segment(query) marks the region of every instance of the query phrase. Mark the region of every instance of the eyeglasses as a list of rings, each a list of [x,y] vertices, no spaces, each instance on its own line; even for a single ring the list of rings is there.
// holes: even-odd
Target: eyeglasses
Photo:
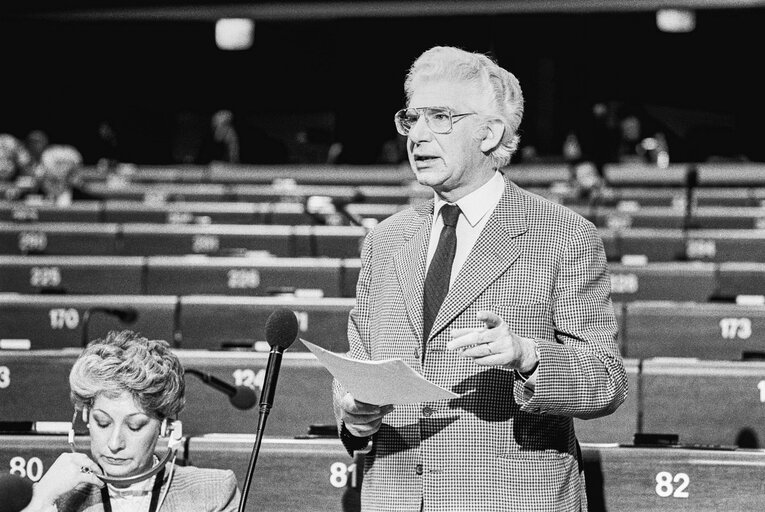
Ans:
[[[422,107],[420,108],[408,108],[402,109],[395,114],[394,120],[398,133],[405,136],[409,133],[412,128],[423,114],[427,125],[432,132],[438,134],[447,134],[451,132],[453,128],[453,124],[463,117],[475,114],[474,112],[462,113],[454,113],[447,107]]]

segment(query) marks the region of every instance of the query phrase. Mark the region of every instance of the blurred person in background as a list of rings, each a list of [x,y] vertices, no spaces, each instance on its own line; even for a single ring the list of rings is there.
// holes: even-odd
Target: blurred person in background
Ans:
[[[23,193],[23,198],[30,202],[41,201],[54,204],[58,206],[69,206],[73,201],[84,200],[93,200],[100,199],[83,188],[79,172],[82,168],[83,160],[81,153],[71,145],[61,145],[55,144],[47,147],[43,152],[40,163],[37,168],[36,177],[36,185]]]
[[[126,330],[107,334],[106,338],[91,342],[78,357],[69,374],[70,395],[76,416],[82,415],[90,434],[90,454],[75,452],[61,454],[34,488],[32,500],[23,512],[157,511],[168,512],[234,512],[239,505],[240,495],[235,474],[229,470],[206,469],[176,465],[172,446],[161,460],[155,452],[160,437],[167,437],[170,443],[182,443],[182,428],[177,419],[185,404],[184,368],[166,341],[148,339]]]
[[[30,165],[33,174],[35,173],[37,168],[41,162],[42,156],[43,153],[50,143],[47,133],[42,130],[37,129],[30,132],[27,135],[24,142],[26,148],[30,155],[31,161]]]
[[[239,136],[235,127],[233,113],[229,110],[219,110],[212,115],[210,125],[211,130],[210,134],[205,140],[201,149],[201,158],[204,163],[218,162],[235,163],[240,163],[240,143]]]
[[[15,182],[19,177],[28,173],[31,166],[31,156],[21,141],[12,135],[8,134],[0,134],[0,182]]]

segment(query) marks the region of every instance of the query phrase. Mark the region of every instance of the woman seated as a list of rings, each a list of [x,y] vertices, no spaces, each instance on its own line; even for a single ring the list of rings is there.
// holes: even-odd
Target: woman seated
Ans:
[[[32,500],[24,512],[41,511],[73,512],[102,510],[107,511],[235,511],[241,501],[235,474],[229,470],[204,469],[188,466],[178,466],[168,460],[172,452],[154,455],[158,440],[171,426],[184,406],[184,371],[178,357],[172,353],[167,341],[149,340],[130,331],[110,332],[105,339],[91,342],[77,360],[70,373],[70,395],[77,414],[82,414],[90,434],[90,457],[82,453],[64,453],[58,458],[39,482],[35,484]],[[176,421],[176,439],[179,434]]]

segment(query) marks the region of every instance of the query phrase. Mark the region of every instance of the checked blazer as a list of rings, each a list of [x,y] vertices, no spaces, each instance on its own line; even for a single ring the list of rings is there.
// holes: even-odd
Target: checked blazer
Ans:
[[[159,512],[236,512],[240,503],[241,494],[238,488],[235,474],[230,470],[207,469],[190,466],[176,466],[165,500],[159,508]],[[58,512],[104,512],[104,507],[101,498],[100,488],[93,485],[84,485],[73,490],[58,499],[56,504]],[[168,485],[166,472],[166,477],[160,492],[164,492]]]
[[[387,511],[560,511],[587,510],[582,459],[573,426],[573,418],[594,418],[612,413],[625,399],[627,391],[626,375],[617,345],[617,326],[610,297],[610,284],[603,244],[592,224],[569,209],[522,190],[506,178],[504,193],[443,301],[422,355],[422,317],[424,270],[433,213],[432,199],[398,213],[376,226],[365,238],[355,306],[349,316],[348,333],[351,357],[369,360],[400,358],[433,383],[460,394],[461,398],[398,406],[385,417],[366,458],[362,488],[362,511]],[[496,312],[516,334],[536,340],[540,359],[534,393],[528,392],[514,370],[481,366],[445,348],[452,328],[484,327],[475,315],[482,309]],[[341,424],[341,438],[350,452],[359,443]]]

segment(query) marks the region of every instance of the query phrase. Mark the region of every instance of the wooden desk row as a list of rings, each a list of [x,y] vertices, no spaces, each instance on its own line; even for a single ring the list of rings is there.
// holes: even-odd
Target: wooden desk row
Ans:
[[[28,294],[169,295],[216,295],[265,296],[295,292],[304,295],[331,297],[354,297],[356,283],[360,269],[360,260],[351,258],[209,257],[202,255],[180,256],[0,256],[0,292]],[[619,302],[639,300],[675,300],[705,302],[714,299],[733,301],[737,295],[762,295],[765,288],[765,263],[728,262],[716,263],[694,262],[661,262],[642,265],[626,265],[612,261],[609,265],[613,300]]]
[[[414,178],[408,164],[398,165],[323,165],[319,164],[301,165],[249,165],[215,164],[208,166],[143,166],[135,168],[125,168],[115,176],[135,183],[271,184],[285,181],[302,185],[398,185],[409,182]],[[697,172],[697,182],[700,187],[765,185],[765,164],[758,162],[719,162],[673,163],[667,168],[661,168],[651,163],[609,163],[604,166],[606,180],[615,186],[655,186],[686,185],[688,169],[695,168]],[[569,180],[572,174],[572,167],[567,162],[511,163],[501,170],[522,186],[546,186]],[[86,168],[82,175],[84,179],[93,182],[104,181],[108,177],[94,168]]]
[[[601,418],[575,421],[578,438],[586,442],[631,442],[635,433],[677,434],[681,442],[748,447],[765,447],[765,423],[761,420],[765,406],[765,362],[700,361],[692,359],[625,359],[630,392],[623,405],[614,414]],[[0,421],[72,421],[72,407],[69,398],[68,375],[80,349],[67,349],[55,351],[0,351]],[[331,390],[332,376],[310,353],[290,349],[284,355],[280,372],[276,399],[268,419],[267,434],[287,437],[306,436],[312,425],[324,426],[334,424]],[[205,433],[254,433],[257,426],[258,407],[242,410],[234,408],[223,393],[205,385],[199,378],[187,377],[187,405],[180,418],[184,423],[184,433],[195,435]],[[269,354],[253,352],[220,352],[177,349],[177,353],[185,368],[206,372],[233,385],[248,386],[260,394]],[[505,399],[513,400],[511,393]]]
[[[179,348],[217,350],[224,349],[269,350],[265,340],[264,322],[275,309],[286,308],[294,311],[298,319],[301,336],[321,343],[336,351],[347,351],[346,332],[348,315],[354,304],[353,298],[239,297],[208,295],[34,295],[0,294],[0,348],[18,348],[33,350],[81,347],[84,341],[103,336],[110,330],[129,328],[154,338],[165,339]],[[634,358],[667,357],[690,357],[739,361],[750,357],[765,357],[765,305],[738,305],[730,303],[707,303],[656,301],[615,302],[615,311],[620,327],[620,349],[623,356]],[[117,313],[132,310],[136,318],[130,323],[124,323]]]
[[[216,256],[230,256],[252,252],[284,257],[310,257],[353,258],[358,257],[366,228],[355,226],[198,225],[87,223],[36,223],[32,224],[0,223],[0,254],[94,255],[149,256],[200,254]],[[599,229],[609,261],[621,261],[624,257],[639,256],[650,262],[695,260],[720,262],[733,261],[765,262],[765,229],[739,229],[695,230],[627,227]]]
[[[591,512],[619,511],[626,512],[684,511],[703,512],[759,510],[765,506],[765,496],[762,492],[762,469],[765,465],[765,453],[761,450],[718,450],[675,447],[642,447],[594,444],[582,444],[582,455],[587,487],[588,507]],[[247,500],[247,511],[301,512],[308,510],[355,512],[360,510],[360,489],[363,484],[361,471],[363,456],[352,459],[335,439],[296,440],[270,437],[263,439]],[[246,476],[255,436],[215,435],[190,437],[180,455],[185,462],[201,467],[231,469],[236,473],[241,488]],[[39,479],[60,453],[67,450],[65,436],[0,436],[0,464],[11,472],[35,480]],[[83,446],[88,447],[88,438],[83,438]]]
[[[83,201],[67,206],[37,205],[15,202],[0,202],[0,222],[12,222],[24,224],[28,228],[39,222],[46,223],[185,224],[279,225],[284,226],[319,225],[350,225],[352,220],[368,219],[376,223],[407,207],[407,204],[348,204],[346,215],[326,197],[316,199],[310,204],[297,203],[179,202],[148,204],[137,201]],[[570,205],[573,209],[600,227],[611,228],[740,229],[765,229],[765,209],[761,206],[696,206],[686,216],[686,210],[676,205],[626,207],[597,203],[584,205]]]

